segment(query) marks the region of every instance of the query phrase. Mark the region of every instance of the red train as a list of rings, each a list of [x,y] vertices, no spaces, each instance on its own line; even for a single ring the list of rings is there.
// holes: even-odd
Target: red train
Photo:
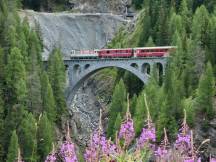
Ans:
[[[119,58],[144,57],[164,57],[169,56],[170,52],[174,51],[177,48],[174,46],[164,46],[162,47],[145,47],[133,48],[115,49],[109,49],[91,50],[84,50],[78,51],[72,50],[71,52],[71,56],[72,60],[74,58]]]

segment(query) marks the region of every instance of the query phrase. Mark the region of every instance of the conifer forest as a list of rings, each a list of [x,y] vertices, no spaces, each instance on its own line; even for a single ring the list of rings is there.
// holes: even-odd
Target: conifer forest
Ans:
[[[133,19],[131,25],[122,25],[104,48],[109,49],[121,49],[125,48],[174,46],[175,50],[171,52],[166,64],[164,75],[159,75],[156,65],[150,70],[149,81],[144,85],[140,79],[130,72],[119,68],[107,68],[100,71],[102,76],[109,75],[114,81],[111,89],[106,90],[111,95],[107,105],[108,109],[107,116],[108,120],[104,119],[102,110],[98,116],[97,128],[90,134],[85,146],[78,144],[74,137],[76,133],[69,124],[70,114],[65,95],[67,80],[67,73],[62,50],[58,45],[50,52],[48,60],[44,61],[43,52],[47,48],[44,44],[40,26],[31,27],[27,17],[21,17],[20,12],[27,10],[50,13],[61,12],[72,14],[79,11],[70,9],[76,3],[87,3],[91,4],[99,3],[98,0],[0,0],[0,162],[216,162],[216,0],[131,0],[130,9],[137,15]],[[119,0],[105,1],[114,7]]]

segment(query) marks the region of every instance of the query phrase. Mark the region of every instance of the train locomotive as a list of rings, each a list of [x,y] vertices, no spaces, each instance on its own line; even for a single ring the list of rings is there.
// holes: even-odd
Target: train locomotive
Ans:
[[[87,50],[72,50],[70,56],[71,59],[95,59],[102,58],[100,59],[107,58],[131,58],[150,57],[168,57],[171,52],[175,51],[176,47],[174,46],[163,46],[159,47],[145,47],[131,48],[113,49],[105,49]]]

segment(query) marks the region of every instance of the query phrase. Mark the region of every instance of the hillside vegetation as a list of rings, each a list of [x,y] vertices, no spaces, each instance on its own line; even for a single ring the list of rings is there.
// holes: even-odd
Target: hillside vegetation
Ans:
[[[114,140],[116,132],[121,126],[121,124],[126,115],[126,121],[131,125],[133,118],[135,129],[129,142],[141,133],[144,125],[149,119],[150,113],[153,121],[156,125],[156,129],[157,141],[161,141],[164,134],[164,126],[167,131],[167,135],[171,141],[175,140],[177,132],[182,122],[184,109],[186,111],[187,117],[187,121],[191,128],[196,129],[198,125],[203,132],[207,132],[205,138],[211,138],[210,144],[213,148],[215,145],[215,135],[211,136],[208,134],[213,128],[211,121],[215,120],[215,107],[214,103],[215,93],[216,59],[216,0],[133,0],[133,4],[135,8],[139,9],[139,14],[134,29],[122,28],[114,39],[109,45],[110,48],[116,48],[146,46],[157,46],[170,45],[177,46],[176,51],[172,53],[166,68],[166,75],[162,78],[158,78],[156,68],[151,71],[151,78],[149,83],[143,87],[141,81],[129,73],[121,70],[116,71],[106,72],[116,79],[116,83],[110,105],[108,128],[104,131]],[[65,81],[65,69],[61,55],[60,49],[54,49],[50,56],[46,70],[40,58],[43,50],[42,41],[37,28],[34,30],[29,27],[27,20],[21,21],[16,11],[22,6],[32,8],[39,10],[42,4],[51,2],[58,8],[67,1],[32,1],[6,0],[0,0],[0,161],[13,162],[22,156],[24,161],[29,162],[37,162],[45,161],[47,156],[52,150],[53,145],[63,140],[58,133],[67,134],[66,139],[71,142],[69,131],[66,127],[66,121],[68,118],[68,113],[64,95]],[[132,116],[131,120],[127,107],[127,94],[130,94],[130,111]],[[66,148],[70,146],[74,155],[74,146],[64,142]],[[214,149],[208,153],[216,157]],[[106,78],[103,73],[102,72],[101,78]],[[62,154],[68,155],[63,149]],[[98,75],[95,79],[100,79]],[[124,139],[124,134],[120,136]],[[93,149],[92,153],[96,153]]]
[[[216,8],[215,1],[205,1],[198,3],[196,0],[192,1],[186,0],[178,1],[158,0],[154,1],[148,0],[141,3],[141,1],[134,1],[134,5],[139,4],[137,8],[141,9],[134,28],[122,28],[112,42],[108,46],[111,48],[137,47],[150,46],[166,46],[168,45],[177,46],[177,50],[172,53],[166,68],[166,73],[163,79],[162,86],[158,78],[156,68],[151,71],[152,75],[151,80],[140,93],[141,84],[133,75],[127,72],[123,72],[119,71],[119,78],[123,78],[124,81],[120,80],[113,92],[112,101],[110,105],[110,119],[108,129],[108,135],[114,138],[115,132],[115,128],[120,126],[121,119],[123,119],[125,113],[126,94],[129,93],[131,97],[131,112],[135,122],[135,129],[137,134],[139,134],[143,125],[146,120],[145,109],[145,103],[143,99],[144,94],[146,92],[153,120],[156,124],[158,141],[160,140],[163,133],[163,128],[167,127],[169,137],[174,137],[179,127],[183,114],[184,108],[187,112],[188,116],[188,122],[192,127],[196,127],[197,122],[205,132],[209,129],[211,120],[215,118],[215,113],[216,109],[214,104],[215,90],[216,62]],[[215,138],[208,135],[208,138],[212,138],[213,145]]]

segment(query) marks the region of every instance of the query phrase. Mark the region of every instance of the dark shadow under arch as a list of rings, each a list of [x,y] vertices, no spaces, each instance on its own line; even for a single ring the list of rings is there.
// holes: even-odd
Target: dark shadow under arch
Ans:
[[[144,63],[142,66],[142,73],[150,75],[151,69],[150,64],[148,63]]]
[[[68,106],[71,105],[72,102],[77,90],[83,85],[84,81],[88,79],[90,76],[99,71],[106,68],[113,68],[113,67],[122,69],[128,71],[133,74],[143,82],[144,84],[147,83],[148,78],[149,77],[144,74],[140,75],[138,75],[137,76],[136,71],[135,67],[134,69],[129,67],[125,68],[126,67],[116,66],[112,65],[114,66],[109,65],[111,66],[102,66],[98,68],[93,69],[95,68],[91,66],[90,67],[90,68],[86,70],[86,72],[81,78],[73,87],[68,87],[70,88],[66,91],[66,95],[67,101]]]

